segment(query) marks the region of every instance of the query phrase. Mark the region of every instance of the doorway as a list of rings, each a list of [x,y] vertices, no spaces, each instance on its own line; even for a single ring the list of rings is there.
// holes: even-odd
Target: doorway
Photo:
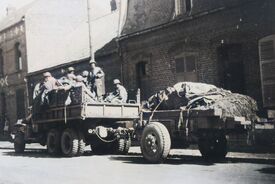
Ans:
[[[235,93],[239,93],[244,94],[245,92],[245,84],[244,67],[242,51],[242,45],[240,44],[225,44],[223,45],[217,49],[218,57],[218,64],[220,80],[221,87],[222,87]]]

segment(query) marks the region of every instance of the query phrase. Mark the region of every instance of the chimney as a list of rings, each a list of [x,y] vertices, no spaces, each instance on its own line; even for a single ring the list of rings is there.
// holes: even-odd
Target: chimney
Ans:
[[[15,12],[16,10],[16,8],[10,5],[6,8],[6,15],[8,16]]]

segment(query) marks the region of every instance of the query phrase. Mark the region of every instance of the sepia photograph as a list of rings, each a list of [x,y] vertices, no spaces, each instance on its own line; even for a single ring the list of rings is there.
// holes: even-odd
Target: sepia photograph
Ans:
[[[275,184],[275,0],[0,0],[0,184],[221,184]]]

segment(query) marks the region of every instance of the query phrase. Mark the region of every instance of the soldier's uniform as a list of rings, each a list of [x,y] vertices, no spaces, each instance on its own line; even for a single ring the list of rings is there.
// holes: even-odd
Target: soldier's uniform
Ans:
[[[115,103],[127,103],[128,95],[127,90],[123,87],[118,79],[115,79],[113,82],[115,86],[115,91],[108,96],[105,100],[108,102]]]
[[[103,99],[102,98],[105,93],[105,75],[103,71],[100,67],[95,66],[90,72],[89,75],[89,84],[92,92],[96,92],[95,93],[99,101]],[[93,64],[97,63],[94,61],[89,62],[92,64],[95,63]]]

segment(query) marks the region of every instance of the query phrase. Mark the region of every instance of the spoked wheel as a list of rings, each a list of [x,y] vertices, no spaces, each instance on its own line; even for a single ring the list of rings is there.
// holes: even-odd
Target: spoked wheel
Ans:
[[[85,150],[85,146],[86,146],[83,133],[79,131],[78,134],[79,141],[78,154],[79,156],[83,155],[83,154]]]
[[[51,129],[48,134],[47,139],[47,150],[50,155],[57,155],[61,153],[61,146],[60,139],[61,141],[61,136],[59,131],[55,129]]]
[[[169,133],[167,129],[163,124],[156,122],[150,122],[144,129],[141,140],[141,150],[144,158],[150,162],[153,163],[158,163],[166,159],[169,153],[171,145],[171,139]]]
[[[72,129],[67,129],[63,131],[61,139],[61,147],[63,155],[69,157],[77,156],[79,148],[79,141],[77,133]]]
[[[25,149],[25,146],[24,133],[20,132],[17,132],[15,136],[14,143],[14,148],[16,153],[23,153]]]
[[[117,139],[116,147],[117,147],[115,151],[116,154],[124,154],[122,155],[128,154],[129,150],[131,146],[131,138],[122,138],[118,140]]]
[[[218,132],[220,133],[208,133],[204,134],[199,137],[199,141],[198,145],[202,156],[207,159],[219,159],[217,160],[223,159],[226,157],[227,151],[227,141],[225,135],[225,134]]]

